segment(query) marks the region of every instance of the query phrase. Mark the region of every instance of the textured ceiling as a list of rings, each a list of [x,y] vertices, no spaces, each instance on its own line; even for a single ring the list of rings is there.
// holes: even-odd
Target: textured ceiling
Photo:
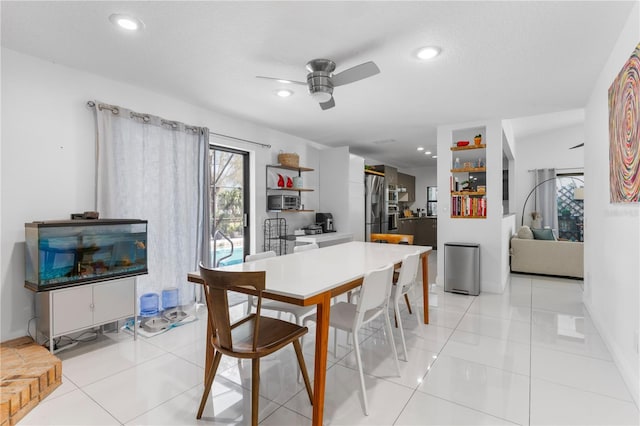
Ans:
[[[633,1],[397,2],[215,2],[207,1],[195,2],[20,2],[2,1],[2,46],[177,97],[185,101],[331,146],[349,145],[352,152],[402,167],[434,166],[436,161],[415,153],[418,145],[436,152],[436,125],[488,119],[534,116],[583,107],[633,5]],[[312,58],[333,58],[339,71],[369,60],[376,62],[382,73],[365,80],[334,89],[336,107],[323,112],[302,86],[294,86],[295,95],[284,100],[273,95],[282,83],[254,78],[259,75],[305,81],[305,63]],[[114,27],[107,18],[113,13],[130,13],[145,21],[145,31],[129,35]],[[441,45],[443,54],[431,62],[422,63],[410,56],[418,46]]]

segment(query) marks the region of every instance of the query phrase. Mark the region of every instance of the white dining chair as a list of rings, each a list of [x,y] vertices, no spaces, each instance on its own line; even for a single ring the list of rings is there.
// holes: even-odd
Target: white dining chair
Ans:
[[[318,249],[319,247],[317,243],[308,243],[310,244],[298,245],[294,246],[293,250],[295,254],[296,253],[309,250]]]
[[[330,326],[353,334],[353,341],[360,378],[360,384],[363,397],[365,415],[368,415],[368,404],[358,337],[359,330],[365,325],[382,315],[384,319],[387,334],[398,374],[400,377],[400,369],[397,352],[393,338],[388,310],[393,276],[393,265],[389,264],[383,268],[372,271],[365,275],[361,288],[357,305],[345,302],[340,302],[333,305],[330,310]],[[304,323],[311,321],[317,321],[315,313],[305,318]]]
[[[275,300],[263,299],[261,307],[262,310],[268,310],[277,311],[279,319],[282,312],[293,315],[296,324],[301,325],[303,318],[315,310],[315,305],[305,306],[300,306]],[[276,251],[268,251],[245,256],[245,262],[255,261],[276,256]],[[247,314],[249,314],[253,308],[257,307],[256,297],[248,295]]]
[[[420,256],[420,252],[416,251],[415,253],[406,255],[403,259],[397,282],[391,287],[391,298],[398,327],[400,331],[402,344],[406,361],[408,361],[408,355],[399,307],[400,301],[403,297],[407,298],[409,292],[411,292],[416,282],[418,272]],[[419,325],[419,316],[416,311],[416,316]],[[406,306],[410,306],[408,302]]]

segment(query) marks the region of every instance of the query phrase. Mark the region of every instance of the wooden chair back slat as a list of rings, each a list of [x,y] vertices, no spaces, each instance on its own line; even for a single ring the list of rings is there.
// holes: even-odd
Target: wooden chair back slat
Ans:
[[[200,268],[200,273],[205,282],[205,293],[208,311],[208,319],[212,330],[221,347],[230,351],[233,351],[233,343],[231,333],[232,326],[229,315],[229,308],[227,292],[230,288],[239,286],[251,288],[255,289],[258,294],[258,309],[254,319],[255,323],[254,325],[253,348],[255,351],[259,336],[259,326],[260,308],[262,300],[262,292],[265,288],[265,279],[266,275],[265,271],[243,272],[242,273],[213,270],[205,267],[201,263]]]

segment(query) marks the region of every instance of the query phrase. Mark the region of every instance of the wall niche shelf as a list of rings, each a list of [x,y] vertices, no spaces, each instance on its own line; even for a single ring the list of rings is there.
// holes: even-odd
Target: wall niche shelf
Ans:
[[[479,167],[459,167],[464,163],[479,165],[481,163],[476,150],[486,150],[486,144],[472,145],[463,146],[451,146],[450,151],[457,153],[452,160],[453,166],[450,170],[450,195],[451,213],[450,217],[453,219],[486,219],[486,184],[484,191],[472,190],[461,190],[458,185],[463,182],[472,180],[471,174],[486,174],[486,165]],[[481,154],[485,162],[486,160],[486,154]],[[470,182],[471,189],[476,189]],[[477,177],[474,182],[477,186]]]
[[[477,167],[473,168],[467,168],[451,169],[451,173],[460,173],[471,172],[469,173],[478,172],[486,172],[486,167]]]
[[[455,146],[451,147],[451,151],[462,151],[478,149],[484,149],[486,148],[486,144],[482,144],[478,145],[474,145],[460,146],[461,147]]]

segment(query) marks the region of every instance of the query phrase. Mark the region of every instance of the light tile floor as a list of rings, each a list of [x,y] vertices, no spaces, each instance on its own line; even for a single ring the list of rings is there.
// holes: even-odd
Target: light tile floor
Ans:
[[[415,311],[422,312],[418,290],[413,298],[414,315],[401,311],[409,358],[405,362],[398,331],[393,332],[401,360],[401,377],[397,374],[381,322],[375,323],[360,335],[370,415],[363,414],[355,356],[344,332],[335,335],[336,348],[329,354],[324,423],[335,425],[511,425],[639,425],[639,411],[581,301],[583,285],[580,281],[513,275],[503,295],[484,293],[476,297],[446,293],[436,286],[430,295],[430,326],[418,323]],[[223,356],[202,420],[194,419],[202,392],[206,320],[203,308],[197,312],[199,320],[154,337],[135,341],[127,333],[104,333],[98,340],[58,353],[63,362],[63,384],[21,421],[20,425],[185,425],[189,424],[216,425],[248,424],[250,419],[250,364]],[[298,382],[295,355],[290,347],[266,358],[261,364],[260,421],[262,425],[310,425],[311,408],[302,384]],[[314,338],[306,338],[303,347],[307,366],[313,366]],[[430,282],[434,281],[436,263],[436,254],[430,258]],[[243,304],[231,309],[234,316],[242,315]],[[328,341],[335,342],[333,330]],[[316,331],[311,324],[310,337]]]

